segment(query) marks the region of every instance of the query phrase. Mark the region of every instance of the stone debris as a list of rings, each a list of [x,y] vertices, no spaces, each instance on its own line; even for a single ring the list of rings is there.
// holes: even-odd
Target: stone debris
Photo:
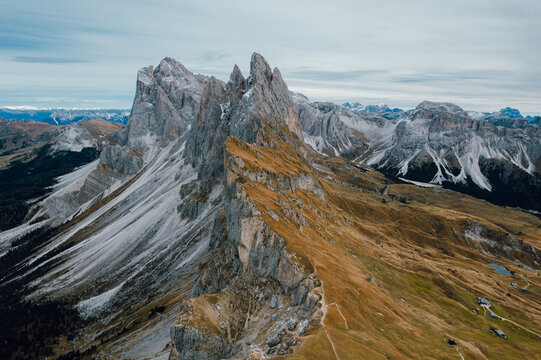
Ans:
[[[282,298],[280,294],[273,294],[271,300],[270,304],[269,305],[271,309],[275,309],[281,302]]]

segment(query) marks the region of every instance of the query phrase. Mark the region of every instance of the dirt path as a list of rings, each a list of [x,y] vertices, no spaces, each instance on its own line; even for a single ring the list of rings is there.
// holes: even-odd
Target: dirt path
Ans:
[[[522,326],[515,322],[505,318],[499,315],[493,311],[492,310],[488,310],[490,311],[497,316],[500,320],[509,322],[513,324],[519,328],[520,329],[526,330],[526,331],[531,333],[535,335],[540,338],[541,338],[541,335],[527,328]]]
[[[337,360],[341,360],[340,359],[338,355],[334,344],[331,338],[324,321],[327,314],[328,308],[328,306],[335,304],[336,303],[328,304],[330,305],[325,304],[325,300],[323,296],[321,300],[323,306],[322,307],[322,312],[323,314],[320,321],[321,325],[323,328],[330,343],[333,350],[335,356]]]

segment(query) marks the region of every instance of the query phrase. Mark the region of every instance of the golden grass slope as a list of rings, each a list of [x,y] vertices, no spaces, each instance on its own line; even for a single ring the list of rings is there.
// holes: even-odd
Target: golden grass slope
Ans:
[[[310,191],[298,189],[294,192],[283,189],[271,190],[261,182],[245,179],[242,185],[261,213],[260,217],[276,232],[286,240],[288,249],[303,263],[314,268],[323,285],[322,314],[319,325],[289,357],[302,359],[541,359],[541,313],[541,279],[536,271],[530,271],[497,254],[490,254],[483,243],[474,243],[463,235],[468,224],[482,224],[498,233],[508,233],[540,249],[541,241],[540,220],[536,217],[519,210],[499,207],[474,198],[446,190],[417,188],[413,185],[393,184],[377,171],[365,171],[344,159],[328,158],[310,152],[311,164],[294,148],[276,139],[274,148],[261,148],[230,137],[225,150],[243,159],[245,168],[252,172],[271,173],[280,178],[307,174],[316,178],[325,193],[325,200]],[[471,312],[478,307],[475,296],[483,296],[491,301],[495,313],[514,322],[492,319],[481,307],[479,315]],[[512,276],[499,275],[488,263],[497,263],[515,272]],[[491,327],[504,330],[509,339],[499,338],[490,331]],[[526,293],[509,286],[512,281],[528,288]],[[455,339],[459,346],[451,346],[446,343],[447,338]],[[534,266],[528,256],[522,256],[521,262]],[[381,195],[381,190],[388,185],[388,196]]]

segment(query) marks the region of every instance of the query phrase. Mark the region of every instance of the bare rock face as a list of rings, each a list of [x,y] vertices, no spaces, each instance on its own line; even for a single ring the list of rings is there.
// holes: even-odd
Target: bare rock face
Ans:
[[[254,108],[253,110],[254,116],[268,122],[274,130],[281,132],[280,127],[285,123],[290,131],[300,138],[302,134],[297,117],[295,113],[292,100],[287,86],[283,80],[280,72],[277,67],[271,72],[270,68],[265,60],[260,54],[254,53],[252,56],[250,71],[251,78],[249,80],[253,85]]]
[[[233,104],[230,119],[230,134],[249,143],[255,143],[259,130],[263,129],[265,124],[277,133],[287,137],[289,132],[298,138],[302,137],[299,121],[295,113],[292,100],[288,89],[281,76],[280,71],[276,68],[272,71],[265,59],[260,54],[254,53],[251,60],[250,69],[250,76],[247,80],[248,88],[238,104]],[[239,92],[244,83],[239,81],[238,86]]]
[[[307,98],[300,94],[294,94],[294,98],[295,108],[299,118],[303,131],[303,138],[305,143],[310,145],[315,150],[326,155],[333,156],[343,156],[347,158],[354,158],[360,156],[367,150],[369,143],[363,134],[353,128],[346,125],[344,119],[355,119],[360,122],[362,116],[335,104],[318,102],[314,103],[310,103]]]
[[[198,180],[181,190],[189,198],[203,198],[217,186],[224,186],[223,195],[224,202],[222,211],[215,219],[206,260],[200,264],[197,278],[191,290],[191,299],[186,302],[171,333],[173,344],[172,359],[197,358],[217,359],[244,356],[254,352],[278,355],[290,352],[290,347],[295,345],[294,334],[301,330],[295,326],[301,320],[309,323],[317,309],[319,280],[312,274],[313,270],[299,264],[287,250],[285,241],[261,220],[257,218],[258,211],[241,184],[244,178],[266,178],[244,168],[242,159],[227,151],[226,141],[231,135],[248,144],[273,146],[273,141],[281,141],[299,147],[300,126],[290,94],[277,68],[273,72],[260,54],[253,54],[250,75],[246,81],[236,65],[226,85],[211,77],[203,92],[198,119],[194,122],[186,142],[186,158],[189,164],[198,170]],[[307,177],[281,181],[292,190],[296,188],[319,190],[316,184]],[[190,206],[181,208],[188,214],[196,208]]]
[[[204,77],[194,75],[181,64],[172,58],[165,58],[155,70],[151,65],[138,71],[136,93],[125,136],[125,142],[130,149],[145,152],[147,148],[158,140],[161,145],[178,138],[187,130],[200,108],[200,101],[206,81]]]
[[[245,94],[247,85],[246,80],[242,74],[238,66],[235,65],[230,77],[230,81],[227,85],[227,90],[229,93],[229,103],[239,103],[243,95]]]
[[[270,356],[288,354],[297,343],[296,337],[301,336],[306,326],[296,326],[300,322],[307,324],[313,321],[321,296],[318,292],[319,282],[312,269],[300,264],[287,250],[284,240],[256,216],[260,214],[239,181],[245,178],[264,178],[244,167],[243,160],[225,150],[225,194],[224,215],[214,223],[214,238],[211,242],[211,251],[207,260],[200,265],[198,278],[191,290],[192,298],[184,304],[179,319],[171,331],[174,351],[170,354],[173,359],[205,358],[214,359],[246,357],[257,354]],[[310,188],[301,179],[300,186]]]
[[[214,184],[219,183],[223,180],[224,143],[228,136],[233,136],[249,143],[264,142],[262,133],[270,131],[285,139],[296,146],[300,146],[299,138],[301,135],[300,126],[289,91],[282,79],[278,69],[272,71],[263,57],[256,53],[252,56],[249,77],[246,81],[236,64],[231,74],[229,82],[225,84],[213,77],[209,79],[202,93],[197,120],[194,120],[186,144],[187,160],[194,168],[198,168],[201,185],[204,191],[209,191]]]
[[[198,168],[202,188],[208,192],[215,183],[221,182],[223,175],[223,145],[229,133],[229,128],[227,120],[224,115],[227,99],[226,91],[223,84],[215,78],[211,77],[203,92],[201,99],[201,103],[198,120],[194,122],[187,140],[187,160],[194,167]]]
[[[226,344],[224,338],[216,333],[215,331],[204,329],[197,325],[192,325],[188,318],[187,321],[180,326],[176,326],[171,329],[171,338],[175,344],[183,344],[182,348],[173,347],[170,358],[177,359],[195,360],[202,359],[221,359],[226,356],[225,347]],[[189,308],[190,305],[186,304],[184,306],[185,311],[197,312],[201,310],[196,308]]]
[[[143,165],[141,154],[134,151],[128,153],[123,150],[120,146],[116,145],[112,145],[105,148],[100,155],[100,163],[108,166],[115,170],[121,174],[130,175],[134,175]]]
[[[378,158],[368,159],[371,164],[385,164],[385,168],[394,168],[398,176],[413,175],[433,164],[434,171],[427,171],[425,176],[418,175],[415,180],[438,183],[446,181],[454,183],[465,183],[468,177],[479,187],[489,191],[493,189],[492,183],[480,169],[481,159],[494,159],[508,162],[525,172],[532,175],[536,172],[535,162],[541,157],[541,144],[539,129],[532,127],[526,130],[497,127],[486,121],[474,120],[464,111],[456,105],[445,103],[422,102],[408,117],[408,121],[398,122],[391,146],[381,150],[383,155]]]

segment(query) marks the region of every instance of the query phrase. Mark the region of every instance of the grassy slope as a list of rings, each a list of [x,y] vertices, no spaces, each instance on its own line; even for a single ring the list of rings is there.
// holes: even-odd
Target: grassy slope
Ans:
[[[299,261],[310,263],[324,284],[326,315],[317,331],[308,336],[291,357],[301,359],[413,359],[460,359],[460,354],[468,359],[535,359],[541,357],[541,338],[509,323],[474,314],[471,310],[477,306],[474,296],[484,296],[491,300],[498,314],[510,319],[535,332],[541,333],[541,280],[536,273],[519,268],[506,259],[488,257],[479,247],[472,247],[462,235],[466,221],[479,222],[515,233],[517,237],[539,247],[541,240],[538,218],[517,210],[498,207],[470,197],[448,191],[441,193],[408,185],[390,185],[389,197],[380,196],[374,189],[383,189],[388,181],[378,172],[363,172],[341,159],[328,159],[312,154],[321,171],[311,168],[294,149],[284,144],[279,149],[262,149],[231,138],[226,149],[243,159],[246,167],[255,173],[264,170],[284,177],[297,175],[304,172],[318,178],[326,194],[326,201],[307,191],[299,190],[282,194],[254,181],[247,180],[243,185],[269,226],[287,240],[288,248],[298,256]],[[498,275],[487,263],[502,263],[516,273],[512,278]],[[528,293],[521,293],[509,286],[508,282],[518,282],[520,286],[526,285],[526,280],[531,283]],[[504,340],[490,333],[491,326],[504,330],[510,339]],[[292,211],[303,216],[308,223],[303,227],[291,215]],[[444,343],[447,336],[456,339],[460,345],[454,348]]]

